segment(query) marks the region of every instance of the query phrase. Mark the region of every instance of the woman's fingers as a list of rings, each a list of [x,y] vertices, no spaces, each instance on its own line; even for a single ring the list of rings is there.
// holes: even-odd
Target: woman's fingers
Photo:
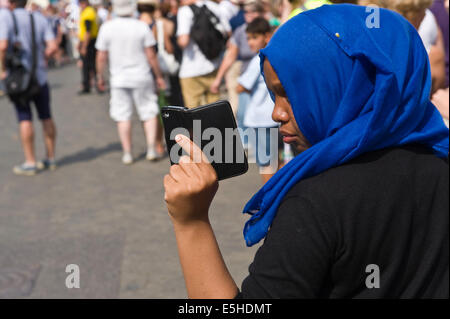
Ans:
[[[183,168],[179,165],[172,165],[170,168],[169,173],[172,178],[177,182],[183,181],[187,176],[188,178],[188,176]]]
[[[175,140],[186,153],[187,153],[194,163],[209,163],[209,162],[206,156],[202,151],[200,147],[199,147],[194,143],[187,137],[181,134],[180,134],[175,137]]]

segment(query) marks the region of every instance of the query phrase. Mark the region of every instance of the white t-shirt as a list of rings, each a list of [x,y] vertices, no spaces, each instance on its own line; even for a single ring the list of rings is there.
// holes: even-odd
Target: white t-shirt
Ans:
[[[250,100],[247,106],[244,118],[244,124],[246,127],[259,128],[277,127],[279,125],[271,119],[274,107],[274,103],[271,98],[263,77],[261,74],[259,55],[255,55],[250,62],[245,72],[239,77],[238,81],[246,90],[250,91]]]
[[[239,12],[239,7],[228,0],[222,0],[219,4],[220,10],[221,10],[224,17],[226,19],[229,21],[232,18]]]
[[[106,9],[102,7],[101,7],[97,9],[97,15],[100,20],[101,24],[105,23],[107,20],[109,15],[109,11]]]
[[[156,45],[155,39],[148,25],[143,22],[131,17],[119,17],[104,23],[101,27],[97,38],[96,45],[97,50],[109,52],[109,62],[111,78],[110,79],[111,87],[122,88],[137,88],[147,86],[151,89],[153,88],[153,78],[150,71],[150,67],[144,49]]]
[[[437,39],[438,35],[438,29],[439,27],[433,13],[428,9],[427,8],[425,16],[420,25],[419,28],[418,32],[428,53],[430,52],[432,46],[436,44]]]
[[[221,60],[221,56],[211,61],[206,58],[200,50],[197,44],[191,39],[188,45],[183,51],[182,63],[181,63],[179,75],[180,78],[187,78],[205,75],[212,72],[218,68]],[[192,9],[188,6],[182,6],[179,10],[177,16],[177,36],[185,35],[189,35],[193,24],[194,15]],[[222,13],[218,5],[211,1],[207,0],[205,1],[198,1],[194,4],[201,8],[205,4],[211,12],[213,12],[220,20],[226,31],[229,32],[231,28],[228,22]]]

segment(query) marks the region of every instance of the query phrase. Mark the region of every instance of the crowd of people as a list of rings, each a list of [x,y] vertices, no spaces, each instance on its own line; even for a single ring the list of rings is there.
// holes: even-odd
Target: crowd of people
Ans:
[[[95,0],[59,1],[20,1],[20,5],[48,22],[47,40],[51,32],[56,46],[51,55],[41,57],[41,74],[47,66],[59,66],[72,61],[77,61],[81,76],[79,95],[90,94],[94,88],[100,95],[109,89],[111,118],[116,122],[123,150],[122,162],[127,165],[133,163],[131,139],[131,116],[135,107],[143,124],[148,146],[147,159],[151,161],[163,158],[165,151],[162,125],[158,117],[160,107],[168,104],[192,108],[224,98],[229,100],[234,111],[241,133],[253,129],[269,129],[278,126],[272,119],[273,102],[259,73],[258,53],[265,43],[255,44],[255,36],[264,34],[266,44],[273,32],[288,20],[302,12],[333,3],[357,3],[357,1],[299,0],[149,0],[109,1]],[[431,99],[448,122],[448,12],[443,1],[422,0],[396,1],[361,0],[360,4],[384,7],[397,11],[406,17],[418,30],[429,56],[433,81]],[[260,161],[261,154],[269,152],[270,134],[259,134],[252,140],[244,133],[241,138],[245,148],[260,167],[263,182],[267,181],[277,169],[289,161],[297,153],[287,144],[280,143],[280,154],[270,154],[272,164],[275,158],[279,165],[275,168]],[[57,166],[52,152],[42,163],[36,161],[28,144],[30,133],[24,130],[22,138],[26,159],[25,163],[14,168],[16,173],[35,174],[46,163],[52,163],[52,168]],[[2,9],[2,40],[10,40],[12,31],[11,15]],[[208,14],[217,18],[213,32],[205,32],[202,26],[204,15],[201,11],[205,6]],[[38,101],[37,110],[45,110],[43,117],[50,116],[50,105],[42,107]],[[250,32],[254,20],[259,27],[256,33]],[[10,1],[13,7],[18,1]],[[23,127],[23,118],[18,118]],[[106,75],[108,65],[110,76]],[[2,5],[6,8],[7,0]]]
[[[313,0],[114,0],[109,4],[96,0],[61,1],[42,8],[37,1],[9,0],[9,9],[0,10],[0,58],[6,89],[10,88],[13,65],[8,57],[18,42],[24,53],[20,59],[40,89],[25,99],[11,97],[18,116],[25,163],[14,167],[14,174],[34,176],[39,170],[56,168],[55,151],[56,128],[52,120],[46,68],[50,60],[56,67],[75,58],[80,69],[80,95],[87,96],[93,92],[110,94],[110,116],[116,123],[123,151],[122,162],[127,165],[134,162],[131,142],[132,116],[134,107],[143,124],[147,145],[147,160],[154,161],[164,157],[165,150],[159,107],[169,104],[191,108],[226,98],[231,102],[240,130],[257,130],[256,139],[252,141],[241,135],[243,144],[258,164],[264,186],[247,204],[243,212],[253,215],[244,227],[244,236],[248,246],[264,240],[240,292],[227,269],[208,218],[209,207],[218,187],[217,175],[197,146],[186,137],[177,136],[176,140],[187,153],[164,178],[165,198],[174,228],[189,296],[202,298],[337,297],[431,297],[448,298],[448,199],[449,35],[448,0],[371,0],[349,1]],[[31,107],[33,103],[43,126],[47,156],[43,161],[36,161]],[[382,289],[371,290],[362,278],[368,264],[383,267]],[[270,166],[274,158],[265,161],[258,155],[270,152],[272,129],[280,130],[279,152],[269,154],[280,162],[275,168]]]

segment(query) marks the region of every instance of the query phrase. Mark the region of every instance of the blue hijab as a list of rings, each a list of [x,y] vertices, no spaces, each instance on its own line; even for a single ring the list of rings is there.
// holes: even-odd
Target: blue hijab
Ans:
[[[265,58],[269,60],[286,92],[299,128],[312,146],[297,156],[273,176],[252,198],[243,209],[252,216],[244,227],[244,237],[249,247],[265,237],[284,197],[293,186],[300,181],[347,162],[364,153],[390,147],[414,143],[425,145],[439,157],[448,157],[449,132],[436,108],[430,101],[431,76],[427,53],[417,32],[403,17],[389,10],[380,9],[380,28],[369,28],[366,24],[371,18],[365,7],[350,5],[327,5],[320,8],[302,13],[285,23],[274,35],[265,49],[260,51],[261,69]]]

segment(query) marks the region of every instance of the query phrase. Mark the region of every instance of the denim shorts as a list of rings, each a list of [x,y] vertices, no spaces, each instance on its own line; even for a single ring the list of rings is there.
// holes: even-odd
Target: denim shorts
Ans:
[[[50,96],[48,84],[44,84],[41,88],[40,92],[30,101],[25,104],[14,103],[15,109],[16,109],[17,117],[19,122],[24,121],[32,121],[33,117],[31,107],[31,103],[33,103],[36,109],[38,116],[40,120],[46,120],[51,118],[50,101]]]

